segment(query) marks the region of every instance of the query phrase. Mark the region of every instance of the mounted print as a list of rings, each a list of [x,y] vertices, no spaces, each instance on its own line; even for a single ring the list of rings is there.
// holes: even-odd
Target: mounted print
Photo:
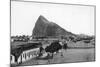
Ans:
[[[72,4],[58,3],[40,2],[31,1],[15,0],[11,0],[10,3],[11,15],[10,13],[11,20],[10,31],[11,35],[10,44],[10,63],[11,67],[22,66],[28,66],[41,65],[54,64],[69,63],[84,62],[88,62],[95,61],[95,22],[95,5],[84,5]]]

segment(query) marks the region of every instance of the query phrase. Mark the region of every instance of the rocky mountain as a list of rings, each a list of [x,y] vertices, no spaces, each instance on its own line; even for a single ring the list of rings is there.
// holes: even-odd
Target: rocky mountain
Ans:
[[[41,15],[40,15],[38,19],[35,24],[35,26],[33,30],[32,35],[34,37],[57,37],[62,36],[75,35],[73,34],[72,33],[67,31],[55,23],[53,22],[48,21],[46,18]]]

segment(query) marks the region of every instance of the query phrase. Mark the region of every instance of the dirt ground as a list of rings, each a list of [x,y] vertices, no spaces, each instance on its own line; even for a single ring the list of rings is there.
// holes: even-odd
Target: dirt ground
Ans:
[[[44,59],[46,60],[43,59],[39,60],[41,59],[36,59],[34,58],[19,65],[23,66],[27,66],[28,64],[28,66],[32,65],[36,65],[47,64],[52,64],[63,63],[67,63],[80,62],[84,62],[95,61],[95,49],[93,48],[89,48],[87,49],[71,49],[63,50],[63,56],[61,56],[61,53],[55,54],[53,57],[53,59]]]
[[[26,66],[36,65],[40,65],[43,64],[41,65],[48,64],[52,64],[65,63],[69,63],[80,62],[84,62],[95,61],[95,45],[93,45],[90,43],[87,44],[82,42],[83,41],[80,41],[76,43],[70,42],[68,42],[68,47],[70,47],[66,50],[63,50],[63,54],[62,52],[63,56],[61,56],[61,53],[55,54],[53,57],[53,59],[38,59],[34,58],[28,61],[21,63],[23,64],[17,65],[19,66],[23,66],[21,67]],[[17,45],[24,44],[27,42],[14,42],[16,43],[12,43],[14,49],[14,46],[16,49]],[[44,48],[49,45],[46,43],[42,43],[44,44],[43,46]]]

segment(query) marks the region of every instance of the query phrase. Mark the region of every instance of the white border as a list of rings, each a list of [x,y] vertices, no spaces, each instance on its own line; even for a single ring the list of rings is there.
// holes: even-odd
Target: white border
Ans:
[[[10,36],[9,38],[10,28],[9,30],[10,26],[10,21],[9,23],[10,19],[10,9],[9,11],[10,7],[10,1],[8,0],[0,0],[0,67],[9,67],[9,61],[10,63],[9,58],[9,52],[10,44],[9,46],[10,42],[9,43]],[[64,3],[79,4],[92,5],[96,5],[97,11],[96,9],[97,17],[96,15],[97,19],[96,25],[97,23],[96,27],[97,25],[96,29],[97,29],[96,37],[97,35],[96,40],[96,62],[90,62],[76,63],[61,64],[46,65],[37,65],[43,67],[49,67],[51,66],[56,67],[54,66],[63,67],[67,67],[65,66],[73,67],[77,67],[75,66],[80,67],[80,66],[83,67],[99,67],[100,66],[99,62],[100,64],[100,51],[99,53],[100,49],[99,41],[100,39],[99,40],[100,35],[100,31],[99,33],[100,29],[99,31],[100,23],[99,25],[100,21],[99,18],[100,20],[100,6],[99,8],[100,4],[100,0],[37,0],[35,1],[51,2],[60,3]],[[33,67],[31,66],[26,66],[29,67]]]

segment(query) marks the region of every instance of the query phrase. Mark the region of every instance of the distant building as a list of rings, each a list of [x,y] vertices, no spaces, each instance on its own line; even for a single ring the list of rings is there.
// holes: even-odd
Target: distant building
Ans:
[[[22,41],[24,41],[25,42],[30,40],[30,37],[28,36],[22,35],[24,36],[11,36],[11,42]]]

